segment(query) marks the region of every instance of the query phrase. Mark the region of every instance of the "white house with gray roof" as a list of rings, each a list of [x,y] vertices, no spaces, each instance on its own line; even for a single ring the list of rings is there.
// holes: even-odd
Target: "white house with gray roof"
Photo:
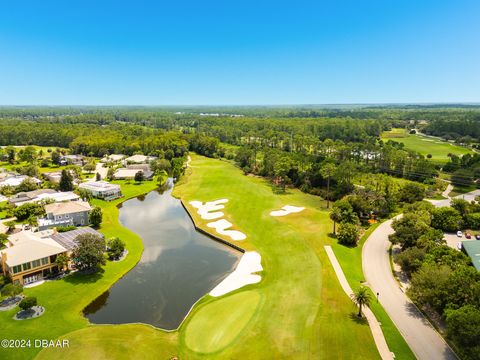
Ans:
[[[106,181],[90,181],[83,183],[79,184],[79,188],[83,189],[91,193],[93,197],[100,198],[108,201],[116,199],[122,197],[120,185],[110,183]]]
[[[39,230],[43,230],[54,227],[63,226],[84,226],[89,224],[89,214],[92,209],[89,203],[84,201],[75,201],[71,202],[55,203],[45,205],[46,217],[37,219]]]

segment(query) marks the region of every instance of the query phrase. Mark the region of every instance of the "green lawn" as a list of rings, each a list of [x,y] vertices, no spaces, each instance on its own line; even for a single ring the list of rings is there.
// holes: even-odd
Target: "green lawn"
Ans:
[[[40,359],[88,358],[99,359],[142,359],[151,357],[153,348],[157,359],[177,356],[181,359],[270,359],[274,358],[317,359],[379,359],[368,325],[357,321],[354,315],[356,308],[341,288],[323,248],[325,244],[334,245],[337,254],[336,241],[327,235],[333,228],[323,203],[316,197],[291,189],[285,194],[275,193],[267,182],[260,178],[244,176],[241,171],[226,161],[210,159],[194,155],[187,176],[175,187],[174,194],[185,201],[198,200],[206,201],[224,198],[230,199],[224,211],[227,219],[249,237],[239,245],[246,249],[258,251],[262,256],[262,281],[218,298],[206,296],[200,300],[178,330],[174,332],[156,331],[145,325],[109,326],[88,325],[80,315],[80,309],[98,294],[81,293],[89,299],[73,305],[70,294],[65,294],[72,316],[72,330],[85,328],[65,335],[72,345],[69,349],[42,351]],[[395,330],[385,326],[387,339],[397,353],[397,359],[411,359],[410,354],[404,348],[403,340]],[[269,212],[287,204],[307,207],[303,212],[280,218],[269,217]],[[345,269],[349,274],[357,272],[358,250],[344,248],[350,250],[347,255],[336,254],[343,261],[351,262],[352,271]],[[108,211],[105,222],[118,225],[116,212]],[[43,326],[43,338],[55,337],[48,326]],[[119,231],[114,226],[103,229],[108,236]],[[197,223],[204,228],[207,223],[192,212]],[[66,333],[65,326],[54,333]],[[136,351],[126,347],[131,341]],[[128,258],[139,257],[136,252]],[[57,326],[64,326],[60,320]]]
[[[48,282],[40,286],[24,290],[26,295],[37,297],[39,304],[43,305],[46,309],[45,315],[39,318],[22,322],[14,321],[12,317],[18,309],[0,313],[1,333],[2,338],[19,339],[54,339],[69,332],[88,326],[88,322],[82,315],[82,309],[95,298],[111,287],[113,283],[136,264],[140,257],[143,250],[141,239],[137,235],[122,227],[118,221],[118,210],[116,206],[123,199],[108,203],[97,200],[93,201],[103,208],[103,222],[100,231],[108,237],[117,236],[126,242],[129,254],[123,262],[107,262],[103,272],[92,276],[73,275],[63,280]],[[122,190],[126,198],[137,196],[150,191],[156,187],[155,182],[146,182],[140,185],[122,183]],[[0,348],[0,359],[32,359],[40,349],[5,350]]]
[[[192,173],[176,187],[175,194],[188,202],[195,199],[204,201],[225,198],[231,199],[225,208],[226,217],[249,237],[240,245],[247,249],[260,251],[264,268],[262,282],[236,291],[217,299],[207,296],[200,301],[178,331],[178,357],[183,358],[257,359],[274,358],[313,358],[376,359],[378,355],[368,326],[352,320],[351,315],[356,309],[343,292],[327,259],[323,246],[329,239],[327,235],[331,227],[327,214],[318,198],[304,194],[296,190],[284,195],[274,194],[270,186],[262,179],[244,176],[239,170],[227,162],[192,156]],[[268,212],[285,204],[300,205],[308,207],[303,213],[280,219],[269,217]],[[111,341],[100,326],[93,326],[87,330],[101,338],[106,347],[111,348]],[[70,337],[71,341],[82,342],[85,356],[90,353],[87,342],[80,332],[78,337]],[[157,336],[145,341],[157,342],[159,348],[163,347]],[[69,351],[58,352],[58,358],[68,357]],[[195,219],[202,227],[207,223],[194,214]]]
[[[261,296],[259,292],[254,290],[244,291],[223,298],[218,301],[212,302],[201,308],[188,324],[185,330],[185,342],[188,347],[198,353],[211,354],[219,352],[232,343],[251,320],[260,305]],[[209,329],[207,334],[205,329]],[[231,311],[234,307],[235,311]],[[222,326],[217,325],[222,324]]]
[[[362,268],[362,248],[369,235],[381,224],[378,223],[371,226],[364,234],[356,247],[347,247],[334,242],[332,247],[350,285],[354,290],[360,286],[365,281]],[[415,359],[414,355],[394,324],[380,304],[375,300],[369,305],[380,323],[381,323],[383,332],[390,350],[395,353],[396,359]],[[376,299],[376,295],[371,291],[371,299]]]
[[[0,202],[0,219],[4,219],[6,216],[6,212],[5,207],[7,204],[7,203],[5,200],[4,202]]]
[[[472,150],[464,147],[455,145],[445,141],[420,135],[412,135],[406,133],[405,129],[392,129],[392,131],[384,132],[382,135],[382,140],[386,141],[391,140],[403,143],[407,149],[414,151],[426,156],[431,153],[432,157],[432,161],[439,163],[446,163],[449,159],[447,155],[450,153],[455,154],[460,156],[469,153],[473,154]]]
[[[10,164],[7,162],[0,162],[0,168],[2,168],[8,171],[12,171],[14,169],[13,168],[25,166],[30,165],[30,163],[26,162],[21,162],[14,164]],[[58,171],[60,171],[68,167],[66,166],[50,165],[52,166],[44,167],[39,166],[38,168],[40,173]]]
[[[160,331],[150,326],[139,324],[128,324],[124,325],[107,325],[88,327],[68,334],[63,338],[69,340],[69,345],[68,350],[42,351],[35,359],[42,360],[58,359],[79,360],[92,360],[113,359],[120,360],[143,359],[147,360],[170,359],[174,357],[177,353],[177,342],[178,337],[176,333],[168,333]]]
[[[452,197],[460,195],[476,190],[478,188],[474,185],[466,186],[454,185],[454,186],[453,190],[449,193],[449,196]]]

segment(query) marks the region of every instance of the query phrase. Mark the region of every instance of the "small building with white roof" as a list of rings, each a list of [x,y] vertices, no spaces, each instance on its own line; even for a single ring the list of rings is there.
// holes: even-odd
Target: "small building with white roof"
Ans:
[[[109,154],[111,155],[106,155],[99,161],[104,163],[111,162],[117,162],[122,160],[127,157],[125,156],[127,155],[119,154]]]
[[[149,162],[157,159],[157,157],[137,154],[129,157],[125,159],[125,161],[127,164],[132,163],[140,164]]]
[[[25,175],[12,175],[0,180],[0,187],[8,186],[15,187],[19,186],[22,182],[28,179],[29,179],[34,183],[37,185],[41,184],[42,181],[34,177],[30,177]]]
[[[93,197],[100,198],[108,201],[116,199],[122,197],[120,185],[110,183],[106,181],[90,181],[83,183],[79,184],[79,188],[83,189],[91,193]]]

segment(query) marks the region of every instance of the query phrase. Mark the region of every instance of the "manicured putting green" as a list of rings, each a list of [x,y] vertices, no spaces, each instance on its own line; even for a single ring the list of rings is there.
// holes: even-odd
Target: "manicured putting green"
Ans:
[[[244,291],[208,304],[199,310],[189,323],[186,329],[185,338],[186,345],[192,350],[201,353],[213,353],[221,350],[226,347],[234,341],[246,326],[255,313],[260,301],[260,294],[256,291]]]

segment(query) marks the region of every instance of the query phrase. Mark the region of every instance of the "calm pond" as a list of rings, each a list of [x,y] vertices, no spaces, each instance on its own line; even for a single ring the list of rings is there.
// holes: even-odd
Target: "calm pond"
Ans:
[[[120,222],[143,239],[144,251],[138,264],[106,292],[91,303],[84,311],[85,316],[93,323],[104,324],[116,324],[142,322],[164,329],[177,329],[195,302],[221,282],[235,267],[240,257],[240,253],[196,231],[191,220],[179,201],[170,195],[173,187],[170,182],[165,191],[155,191],[144,196],[124,202],[120,209]]]

